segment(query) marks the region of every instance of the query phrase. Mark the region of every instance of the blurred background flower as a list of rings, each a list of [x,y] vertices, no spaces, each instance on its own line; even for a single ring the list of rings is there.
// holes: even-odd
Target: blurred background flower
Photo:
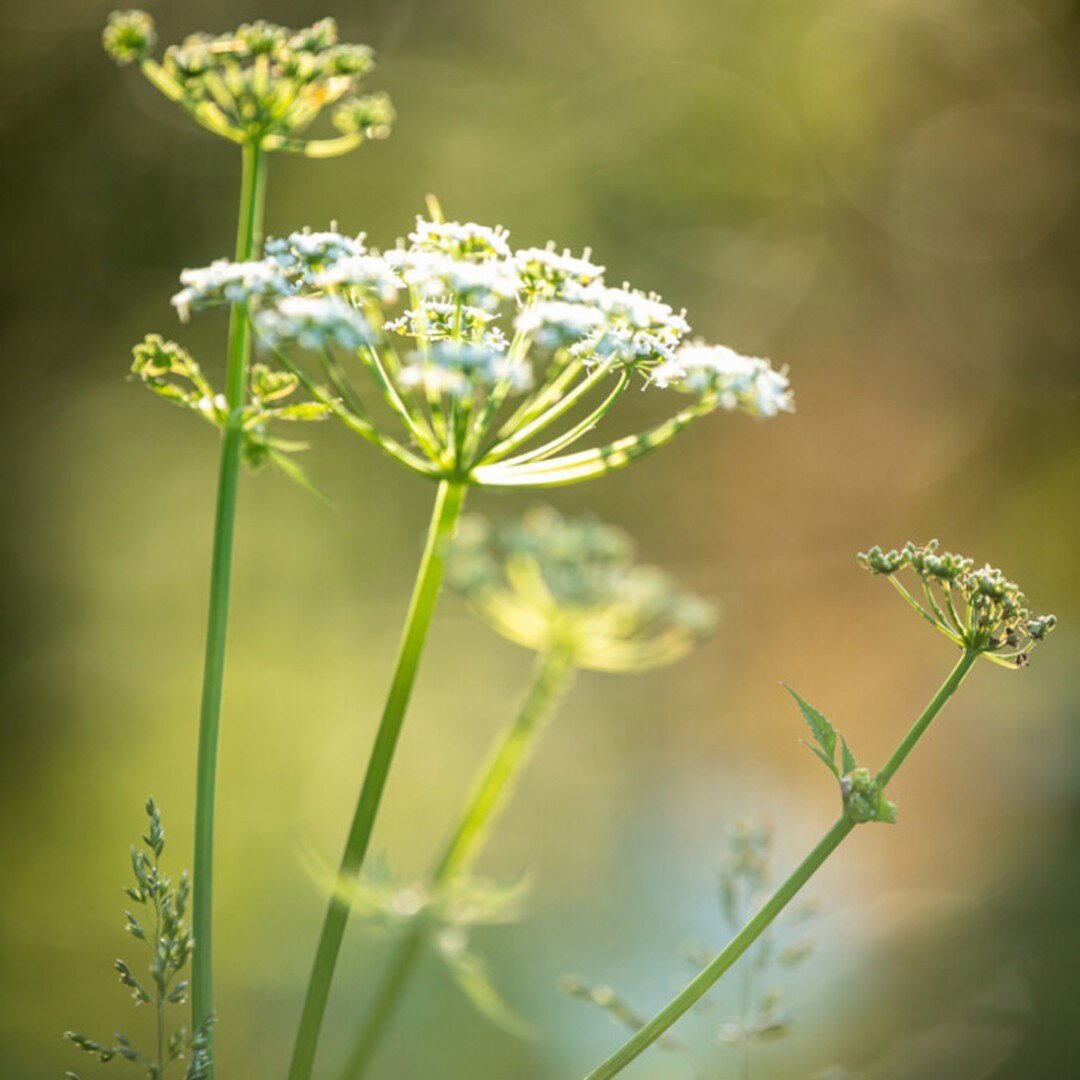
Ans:
[[[260,17],[297,26],[334,14],[344,39],[370,42],[401,120],[379,153],[311,164],[282,157],[269,199],[267,233],[330,225],[387,246],[434,189],[451,219],[504,222],[520,244],[594,245],[614,282],[625,278],[686,303],[704,337],[797,365],[799,412],[780,424],[701,425],[633,470],[550,499],[563,513],[590,511],[633,532],[643,556],[726,610],[717,636],[677,666],[626,680],[585,672],[490,848],[493,872],[536,871],[531,919],[479,941],[506,992],[544,1033],[525,1044],[485,1024],[429,962],[385,1051],[384,1075],[533,1080],[581,1075],[619,1041],[621,1032],[557,991],[559,974],[588,971],[650,1012],[671,994],[656,978],[688,937],[716,947],[715,874],[727,825],[741,814],[772,819],[777,873],[796,861],[834,815],[834,794],[799,743],[802,723],[777,681],[791,681],[877,762],[946,673],[942,644],[859,571],[852,556],[880,537],[930,537],[1015,573],[1037,610],[1054,609],[1062,624],[1033,672],[978,671],[896,786],[905,819],[896,830],[860,833],[814,884],[825,911],[815,956],[784,998],[797,1022],[788,1038],[755,1051],[755,1070],[773,1080],[799,1080],[836,1062],[872,1079],[1068,1076],[1080,1051],[1075,1021],[1080,764],[1075,667],[1080,622],[1077,253],[1078,14],[1065,0],[669,0],[552,0],[544,5],[377,0],[337,10],[303,0],[151,6],[163,41]],[[131,344],[147,332],[177,333],[169,302],[180,267],[204,265],[229,244],[235,211],[234,152],[100,52],[107,3],[43,0],[6,5],[0,117],[6,173],[1,340],[12,407],[3,426],[4,592],[0,1030],[6,1075],[50,1079],[75,1063],[58,1034],[73,1023],[109,1032],[126,1006],[122,987],[104,994],[100,975],[125,944],[116,920],[131,828],[151,791],[170,820],[172,859],[187,866],[215,449],[213,439],[124,380]],[[221,765],[218,1041],[223,1076],[281,1074],[325,898],[301,867],[306,844],[334,859],[377,718],[432,493],[324,424],[304,465],[338,503],[333,511],[269,471],[244,481]],[[496,639],[449,597],[437,618],[375,844],[409,877],[427,866],[485,748],[528,676],[529,654]],[[350,933],[329,1027],[328,1059],[342,1052],[387,941]],[[184,342],[217,384],[224,312],[187,327]],[[500,517],[523,511],[529,497],[478,492],[473,508]],[[634,1076],[681,1078],[679,1063],[657,1053],[635,1065]],[[652,394],[632,394],[626,407],[651,421]]]

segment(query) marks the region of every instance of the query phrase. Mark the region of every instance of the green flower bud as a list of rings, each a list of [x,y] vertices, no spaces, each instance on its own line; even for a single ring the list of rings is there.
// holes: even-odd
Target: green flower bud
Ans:
[[[370,71],[374,63],[372,50],[365,45],[349,44],[339,44],[325,51],[321,57],[324,73],[329,76],[360,76]]]
[[[345,134],[359,133],[370,139],[384,139],[389,136],[396,114],[389,96],[383,92],[351,99],[342,103],[334,113],[333,118],[334,125]]]
[[[860,767],[847,774],[841,781],[841,787],[846,815],[856,823],[879,822],[892,824],[897,821],[898,809],[895,804],[886,799],[880,781],[865,768]]]
[[[145,337],[144,341],[133,347],[133,356],[132,373],[144,379],[157,379],[168,375],[187,376],[195,366],[193,359],[184,349],[174,342],[164,340],[159,334],[150,334]]]
[[[288,44],[289,49],[296,52],[304,52],[315,53],[325,51],[338,43],[338,30],[336,22],[333,18],[327,17],[317,22],[310,27],[298,31],[289,39]]]
[[[286,28],[260,20],[253,23],[240,26],[236,32],[236,40],[249,55],[271,54],[278,50],[287,40],[288,32]]]
[[[137,10],[112,12],[102,34],[102,42],[105,49],[118,64],[125,65],[144,59],[152,50],[156,42],[154,22],[151,16],[145,12]]]

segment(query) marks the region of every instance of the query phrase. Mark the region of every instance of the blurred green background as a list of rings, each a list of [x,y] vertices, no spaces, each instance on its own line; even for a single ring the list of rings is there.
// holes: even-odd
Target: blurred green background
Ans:
[[[1025,673],[981,666],[895,785],[902,826],[860,830],[810,888],[825,910],[813,959],[783,985],[793,1034],[754,1053],[753,1077],[798,1080],[835,1061],[872,1080],[1072,1077],[1080,1059],[1078,932],[1080,785],[1076,658],[1080,622],[1077,285],[1078,7],[1066,0],[592,0],[329,3],[198,1],[152,7],[164,42],[261,16],[295,26],[332,13],[346,39],[373,44],[381,62],[366,86],[391,92],[401,118],[392,139],[333,162],[272,161],[268,231],[336,222],[387,246],[435,191],[451,217],[506,224],[517,243],[590,244],[611,279],[661,291],[707,337],[790,365],[800,412],[768,423],[714,416],[630,471],[549,497],[564,511],[590,511],[634,531],[643,554],[725,607],[717,639],[677,666],[640,677],[581,676],[483,863],[494,874],[529,868],[537,882],[527,922],[478,936],[507,997],[544,1029],[541,1042],[520,1043],[474,1015],[438,963],[426,963],[375,1072],[387,1078],[558,1080],[581,1076],[622,1039],[605,1015],[559,995],[554,980],[567,971],[612,984],[644,1012],[667,1000],[685,939],[723,943],[714,885],[725,826],[740,815],[772,820],[779,872],[791,867],[834,816],[834,793],[799,740],[801,721],[777,681],[785,679],[831,716],[867,760],[880,762],[950,667],[950,648],[853,563],[855,550],[930,536],[1001,566],[1063,624]],[[20,1080],[98,1073],[58,1033],[140,1028],[109,964],[132,944],[121,931],[128,854],[148,792],[164,807],[172,867],[189,866],[194,753],[216,451],[212,433],[125,380],[130,345],[151,329],[174,335],[219,372],[224,314],[178,328],[168,302],[178,271],[231,250],[238,156],[101,53],[98,34],[110,5],[89,0],[5,4],[0,109],[4,169],[2,274],[4,593],[0,775],[0,1075]],[[271,473],[243,482],[221,764],[217,958],[221,1077],[281,1077],[324,900],[302,864],[306,848],[336,859],[368,751],[433,491],[327,425],[306,463],[338,502],[332,511]],[[438,615],[374,844],[405,875],[420,873],[445,829],[487,741],[512,710],[531,662],[447,598]],[[350,935],[333,1003],[323,1075],[341,1050],[389,944],[357,927]],[[716,1039],[717,1016],[688,1018],[679,1029],[695,1061],[654,1050],[626,1073],[644,1079],[736,1076],[740,1061]],[[473,509],[515,515],[529,500],[481,493]]]

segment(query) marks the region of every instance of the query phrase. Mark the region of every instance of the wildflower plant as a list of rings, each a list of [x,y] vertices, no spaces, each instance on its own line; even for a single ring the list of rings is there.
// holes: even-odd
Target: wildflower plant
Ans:
[[[466,516],[451,550],[447,580],[477,614],[500,634],[538,654],[532,681],[517,715],[496,737],[429,879],[413,886],[388,886],[384,868],[343,885],[345,901],[364,919],[404,931],[359,1030],[343,1076],[356,1080],[366,1073],[425,943],[430,943],[474,1005],[492,1021],[519,1035],[532,1029],[503,1000],[491,980],[486,963],[469,948],[469,931],[476,926],[502,923],[518,916],[527,883],[519,878],[506,883],[475,876],[474,869],[537,744],[579,669],[616,673],[642,671],[677,661],[709,635],[716,621],[712,606],[677,587],[661,570],[636,563],[633,543],[623,531],[590,519],[566,519],[550,508],[535,508],[519,520],[494,525],[479,516]]]
[[[327,17],[306,28],[293,30],[260,20],[219,35],[197,33],[165,49],[160,61],[152,57],[158,39],[153,18],[141,10],[114,11],[103,32],[104,49],[121,65],[137,63],[148,80],[170,100],[180,105],[202,128],[240,145],[258,145],[262,150],[298,153],[311,157],[332,157],[348,152],[366,140],[388,137],[395,117],[387,95],[356,96],[357,84],[374,67],[374,52],[365,45],[340,43],[336,21]],[[339,133],[336,137],[311,139],[305,133],[325,110],[332,109],[332,123]]]
[[[909,543],[901,549],[885,552],[878,546],[858,556],[859,563],[873,574],[890,577],[910,570],[926,589],[926,608],[919,604],[899,581],[893,581],[905,598],[963,651],[953,670],[881,769],[875,772],[859,765],[847,742],[823,714],[791,691],[814,739],[810,747],[838,781],[841,810],[840,817],[792,874],[778,887],[695,979],[586,1078],[590,1080],[610,1080],[660,1037],[705,994],[762,935],[857,825],[897,822],[897,808],[885,798],[886,787],[981,656],[1012,668],[1023,666],[1033,645],[1041,643],[1056,626],[1055,617],[1034,614],[1018,587],[993,567],[976,568],[973,559],[939,551],[936,541],[922,547]]]
[[[818,904],[809,901],[787,912],[788,917],[764,931],[739,964],[740,981],[737,990],[737,1005],[733,1013],[728,1009],[716,1034],[722,1044],[740,1053],[742,1077],[751,1076],[751,1051],[755,1046],[783,1039],[791,1033],[792,1019],[782,1006],[782,990],[779,980],[803,963],[813,952],[814,940],[809,928],[818,915]],[[764,822],[736,821],[727,831],[718,876],[718,904],[725,925],[734,935],[767,897],[772,876],[773,834],[770,826]],[[602,1010],[620,1026],[637,1033],[649,1019],[610,986],[590,984],[574,975],[560,978],[559,988],[572,998]],[[715,954],[702,943],[690,942],[683,947],[683,957],[698,973],[707,967]],[[688,1048],[668,1035],[656,1041],[662,1048],[685,1052]],[[713,1013],[707,998],[695,1003],[699,1012]]]
[[[411,471],[439,486],[388,697],[341,862],[341,880],[355,878],[364,860],[443,576],[445,555],[470,487],[554,487],[599,478],[666,444],[695,420],[718,410],[769,418],[795,408],[787,376],[762,359],[740,357],[729,349],[691,341],[687,318],[653,294],[605,284],[604,272],[587,251],[579,256],[549,247],[513,250],[503,228],[445,221],[433,199],[431,219],[418,218],[410,236],[385,253],[368,247],[364,237],[305,230],[267,243],[260,269],[218,263],[205,270],[187,271],[175,304],[184,313],[240,298],[267,352],[347,429]],[[320,940],[289,1080],[308,1078],[349,911],[335,889]],[[690,398],[667,419],[640,432],[578,448],[610,417],[633,381],[655,393]]]
[[[185,871],[176,885],[160,866],[166,838],[159,809],[151,797],[144,806],[149,820],[147,832],[141,837],[142,845],[130,849],[134,882],[123,890],[136,909],[127,911],[125,930],[149,951],[148,978],[140,977],[126,961],[118,958],[113,965],[122,985],[129,989],[136,1006],[150,1005],[155,1015],[155,1045],[151,1052],[141,1052],[124,1033],[117,1032],[107,1044],[70,1030],[64,1037],[100,1062],[126,1061],[141,1068],[151,1080],[165,1080],[174,1062],[181,1066],[187,1057],[182,1080],[204,1080],[209,1074],[209,1038],[212,1016],[191,1033],[184,1025],[169,1031],[169,1007],[186,1003],[189,985],[184,975],[194,942],[186,920],[191,885]],[[65,1074],[70,1080],[79,1080],[76,1074],[70,1071]]]
[[[205,129],[240,147],[242,169],[234,258],[187,279],[176,305],[182,316],[186,311],[185,295],[192,299],[214,294],[230,311],[224,382],[220,393],[214,391],[193,359],[177,344],[152,336],[135,349],[134,372],[156,393],[201,415],[222,431],[210,581],[210,595],[199,728],[193,892],[194,949],[192,979],[192,1026],[202,1031],[212,1011],[212,878],[217,751],[224,673],[239,467],[243,459],[255,466],[268,461],[302,483],[307,480],[288,454],[303,446],[268,434],[269,422],[321,419],[322,408],[282,402],[296,388],[279,373],[250,368],[251,339],[247,305],[251,294],[274,283],[259,280],[266,268],[258,261],[265,206],[267,155],[279,151],[319,158],[338,155],[389,134],[395,114],[386,95],[355,96],[359,81],[373,67],[373,53],[367,46],[339,43],[336,22],[329,18],[295,31],[259,20],[222,35],[199,33],[165,49],[160,61],[153,57],[158,37],[153,19],[142,10],[114,11],[101,35],[105,50],[120,65],[137,64],[150,82]],[[309,138],[309,127],[329,108],[339,134],[329,138]]]

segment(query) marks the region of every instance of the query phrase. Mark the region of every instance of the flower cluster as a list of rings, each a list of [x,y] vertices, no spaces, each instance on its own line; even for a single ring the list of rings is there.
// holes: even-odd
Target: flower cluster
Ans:
[[[567,520],[550,508],[535,508],[519,520],[497,527],[476,516],[464,518],[448,564],[448,581],[490,625],[512,641],[538,651],[565,650],[574,666],[611,672],[640,670],[673,662],[710,634],[716,622],[716,611],[706,602],[677,588],[661,570],[633,563],[633,543],[623,531],[588,519]]]
[[[170,99],[180,103],[200,125],[234,142],[256,144],[267,150],[285,150],[313,156],[331,156],[348,151],[364,140],[386,138],[394,120],[393,107],[385,94],[352,97],[360,79],[374,66],[370,47],[339,42],[336,22],[328,17],[298,32],[259,20],[222,35],[192,34],[180,44],[168,47],[159,63],[150,56],[157,42],[153,19],[143,11],[118,11],[111,14],[103,34],[103,45],[119,64],[138,62],[147,78]],[[338,138],[314,140],[297,138],[326,107],[337,104],[332,121],[341,133]]]
[[[366,247],[363,238],[307,230],[269,241],[261,267],[223,262],[184,274],[184,289],[174,301],[182,312],[229,301],[249,301],[257,332],[285,368],[296,372],[347,426],[420,474],[472,484],[499,486],[553,486],[601,476],[668,442],[691,421],[718,408],[767,418],[793,408],[787,377],[763,360],[742,357],[728,349],[685,342],[690,329],[685,316],[652,294],[604,284],[604,267],[553,246],[513,251],[506,229],[432,219],[419,218],[407,239],[384,253]],[[646,388],[677,387],[693,396],[693,402],[650,430],[572,453],[563,453],[589,435],[617,405],[637,372]],[[330,385],[321,386],[286,345],[294,344],[315,357]],[[386,413],[403,434],[388,431]]]
[[[249,371],[249,394],[240,414],[244,458],[253,468],[270,462],[290,477],[307,485],[306,477],[287,455],[306,449],[306,443],[278,438],[268,432],[272,421],[298,422],[323,420],[330,412],[324,403],[312,401],[288,401],[300,387],[296,375],[255,363]],[[230,420],[225,396],[214,390],[196,361],[179,345],[153,333],[133,348],[132,372],[154,393],[177,405],[191,410],[218,429],[224,429]]]
[[[653,370],[651,377],[655,384],[662,387],[673,385],[687,392],[696,393],[715,392],[720,396],[722,406],[729,409],[739,408],[752,414],[764,417],[774,417],[780,412],[794,412],[794,401],[786,371],[777,371],[764,359],[743,356],[726,347],[693,342],[682,347],[672,359]]]
[[[1002,665],[1013,667],[1026,666],[1032,648],[1054,629],[1057,620],[1053,615],[1039,616],[1030,610],[1023,592],[999,570],[988,565],[978,567],[971,558],[940,550],[938,540],[932,540],[926,545],[905,544],[902,549],[885,551],[877,546],[858,556],[859,561],[870,573],[886,576],[912,606],[958,646],[977,652]],[[918,601],[897,576],[907,570],[917,581],[925,603]]]

